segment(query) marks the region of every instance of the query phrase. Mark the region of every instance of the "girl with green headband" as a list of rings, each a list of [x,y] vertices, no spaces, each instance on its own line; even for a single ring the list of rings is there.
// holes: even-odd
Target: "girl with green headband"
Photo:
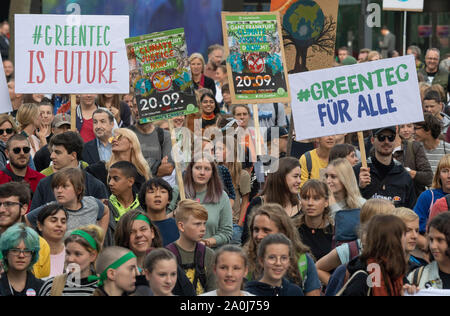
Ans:
[[[98,288],[94,292],[93,296],[122,296],[134,292],[136,287],[137,262],[136,257],[133,252],[128,249],[122,247],[112,246],[114,247],[109,247],[103,250],[100,254],[96,264],[96,270],[100,272]]]
[[[41,289],[40,296],[91,296],[97,287],[98,280],[95,275],[95,263],[99,253],[102,249],[103,232],[101,228],[95,225],[88,225],[90,226],[81,227],[71,233],[65,240],[66,256],[65,260],[66,274],[48,279]]]

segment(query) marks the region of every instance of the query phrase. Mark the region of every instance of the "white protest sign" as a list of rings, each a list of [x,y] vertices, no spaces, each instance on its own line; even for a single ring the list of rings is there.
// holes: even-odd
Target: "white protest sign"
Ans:
[[[292,109],[297,141],[331,135],[349,133],[396,125],[424,121],[423,112],[419,92],[416,68],[413,56],[409,56],[393,58],[358,64],[289,75],[292,99]]]
[[[431,296],[450,296],[450,290],[445,290],[430,288],[426,289],[424,289],[413,295],[411,295],[406,292],[405,291],[405,296],[420,296],[424,297]]]
[[[12,106],[10,98],[4,70],[3,63],[1,56],[0,57],[0,114],[12,112]]]
[[[424,0],[383,0],[383,10],[400,11],[423,11],[424,4]]]
[[[16,91],[20,93],[59,93],[63,94],[80,93],[129,93],[129,72],[124,39],[129,37],[129,16],[97,16],[81,15],[78,19],[74,19],[72,15],[23,15],[17,14],[15,18],[15,57],[16,73],[15,77]]]

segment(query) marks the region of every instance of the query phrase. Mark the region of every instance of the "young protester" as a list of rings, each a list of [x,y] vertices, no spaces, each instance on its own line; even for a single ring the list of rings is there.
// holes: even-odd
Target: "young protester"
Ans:
[[[106,185],[107,183],[107,172],[111,165],[119,161],[127,161],[135,165],[138,172],[138,176],[135,181],[134,187],[135,193],[139,192],[140,187],[146,180],[150,179],[151,175],[149,166],[143,155],[142,155],[140,142],[136,134],[132,130],[124,128],[114,130],[114,135],[110,140],[112,144],[112,154],[109,161],[100,161],[87,167],[86,171],[94,176]]]
[[[302,214],[293,220],[299,231],[300,237],[303,243],[310,248],[312,253],[316,260],[318,260],[330,252],[332,248],[334,226],[333,221],[330,216],[329,199],[329,190],[326,184],[318,180],[313,179],[307,181],[303,186],[300,193],[302,210]]]
[[[245,289],[252,294],[259,296],[304,296],[302,289],[298,286],[292,283],[285,278],[289,269],[292,264],[296,264],[295,259],[294,248],[291,241],[284,234],[272,234],[265,237],[260,243],[258,247],[258,262],[263,268],[263,273],[262,278],[258,281],[251,281],[246,284]]]
[[[321,281],[325,286],[329,284],[331,272],[333,271],[341,265],[345,265],[354,258],[360,254],[362,247],[361,239],[347,243],[343,243],[342,245],[338,246],[329,253],[317,261],[316,265],[318,274]],[[375,215],[392,214],[395,208],[391,202],[383,199],[369,199],[362,207],[360,213],[360,229],[359,234],[361,238],[364,231],[364,228],[368,221]]]
[[[175,214],[175,219],[180,233],[180,237],[176,242],[169,244],[166,248],[173,252],[176,256],[178,263],[183,269],[196,290],[197,295],[211,291],[215,288],[215,277],[213,273],[214,252],[211,248],[204,246],[201,242],[206,232],[206,223],[208,219],[208,212],[199,202],[190,200],[184,200],[179,202]]]
[[[76,109],[76,127],[80,134],[84,142],[86,143],[94,139],[95,135],[93,129],[93,113],[97,110],[98,106],[95,101],[96,101],[97,95],[95,94],[82,94],[79,98],[79,104]]]
[[[109,208],[102,203],[102,201],[94,197],[85,195],[84,187],[85,179],[84,174],[79,168],[66,168],[56,173],[52,178],[51,187],[57,200],[51,204],[59,203],[65,208],[69,216],[67,223],[67,232],[69,233],[78,227],[95,224],[99,225],[105,233],[108,228],[110,215]],[[35,228],[37,227],[37,219],[41,211],[46,206],[44,205],[29,212],[25,217],[26,223]]]
[[[332,194],[330,197],[330,203],[331,217],[335,219],[335,215],[338,211],[345,210],[360,209],[366,201],[361,195],[358,186],[351,164],[344,158],[339,158],[329,162],[325,175],[326,182]]]
[[[226,245],[218,249],[214,257],[214,272],[217,282],[217,289],[203,294],[200,296],[224,296],[228,297],[241,296],[254,296],[250,293],[242,290],[244,279],[248,272],[248,260],[246,255],[242,248],[232,245]]]
[[[96,269],[99,273],[99,281],[98,288],[94,291],[93,296],[122,296],[134,292],[135,288],[137,268],[136,255],[128,249],[121,247],[114,246],[106,248],[100,253],[96,262]]]
[[[375,215],[368,223],[364,245],[361,255],[350,262],[347,268],[351,275],[349,280],[344,286],[338,294],[338,296],[402,296],[404,281],[408,268],[405,258],[406,254],[406,227],[402,220],[393,215]],[[368,280],[371,280],[371,286],[368,285]]]
[[[209,127],[211,126],[215,126],[217,122],[218,116],[220,112],[219,106],[216,100],[215,101],[215,96],[209,92],[205,92],[200,96],[200,100],[202,116],[202,121],[201,128],[204,130]]]
[[[301,180],[303,184],[310,179],[320,179],[320,170],[325,169],[329,162],[329,158],[331,150],[336,144],[334,136],[326,136],[318,139],[318,146],[317,148],[305,153],[300,159],[301,171]]]
[[[93,225],[80,227],[69,235],[64,242],[66,250],[65,267],[66,265],[66,274],[61,275],[48,279],[44,284],[39,292],[39,296],[92,296],[98,285],[98,281],[96,277],[92,278],[93,274],[95,277],[95,263],[99,254],[102,250],[103,233],[100,227]]]
[[[373,136],[371,139],[374,149],[374,153],[367,159],[367,168],[362,167],[362,162],[354,167],[355,175],[359,182],[360,191],[362,196],[367,199],[374,198],[381,198],[390,200],[398,207],[402,206],[411,208],[414,206],[416,199],[413,182],[409,174],[400,163],[393,158],[394,144],[396,136],[396,126],[391,126],[378,129],[373,131]]]
[[[41,125],[38,130],[37,132],[41,133],[45,133],[44,137],[45,135],[46,140],[45,144],[49,144],[48,143],[52,135],[52,132],[51,125],[54,118],[54,110],[53,106],[50,102],[49,100],[47,101],[43,101],[39,103],[38,104],[39,114],[41,118]],[[43,147],[42,145],[41,148]]]
[[[301,181],[301,169],[299,161],[295,158],[291,157],[280,158],[278,164],[279,166],[277,172],[270,173],[266,181],[265,187],[260,196],[253,198],[248,207],[245,215],[244,226],[241,240],[244,245],[252,231],[247,230],[249,229],[247,224],[253,212],[259,205],[263,205],[266,203],[276,203],[282,206],[287,215],[292,218],[299,215],[301,206],[298,196],[299,188]]]
[[[249,260],[249,271],[248,280],[256,280],[262,276],[262,271],[263,267],[259,264],[257,253],[258,246],[263,238],[270,234],[283,233],[288,239],[292,241],[294,249],[292,262],[288,269],[287,276],[288,279],[301,287],[306,296],[319,296],[321,287],[315,266],[313,260],[309,254],[309,248],[303,244],[299,236],[298,231],[293,222],[280,205],[273,203],[268,203],[257,209],[252,216],[249,224],[249,228],[251,233],[249,241],[244,247],[247,252]]]
[[[29,142],[31,145],[31,156],[34,157],[35,153],[42,147],[46,144],[46,131],[37,132],[37,130],[41,125],[41,119],[39,113],[39,109],[37,105],[32,103],[26,103],[21,106],[18,110],[16,118],[19,125],[20,133],[21,134],[28,138]],[[40,135],[36,136],[35,134]]]
[[[51,265],[50,270],[50,278],[64,273],[65,252],[64,237],[67,231],[67,227],[68,213],[61,204],[51,204],[44,207],[39,214],[37,220],[37,230],[40,234],[47,242],[50,247],[50,261]]]
[[[450,193],[450,153],[441,158],[437,166],[436,172],[435,172],[432,184],[431,189],[424,191],[419,197],[416,204],[413,209],[415,213],[419,216],[420,222],[420,226],[419,230],[420,234],[418,237],[418,244],[419,248],[424,249],[426,246],[426,239],[424,236],[426,232],[426,227],[433,205],[441,198]]]
[[[69,131],[53,136],[50,142],[51,157],[53,164],[50,168],[52,169],[50,175],[40,181],[33,196],[31,207],[32,210],[37,208],[49,202],[56,200],[53,190],[49,190],[53,177],[53,173],[64,168],[78,168],[82,170],[85,178],[85,182],[83,182],[85,189],[84,191],[86,196],[92,196],[98,199],[106,199],[110,196],[107,191],[106,186],[92,175],[84,170],[83,167],[87,165],[80,161],[83,148],[83,140],[77,132]],[[46,174],[43,170],[42,174]]]
[[[414,139],[414,124],[412,123],[408,124],[399,125],[399,128],[398,133],[401,139],[405,141],[413,141]]]
[[[338,144],[333,147],[330,152],[329,161],[331,162],[339,158],[346,158],[353,168],[359,161],[359,159],[357,155],[356,149],[353,145],[344,143],[346,144]]]
[[[44,282],[36,278],[31,271],[33,265],[37,262],[39,257],[40,243],[38,234],[32,229],[27,227],[22,223],[17,223],[7,229],[0,237],[0,250],[4,259],[4,267],[5,271],[0,278],[0,296],[36,296]]]
[[[142,186],[138,196],[138,199],[142,208],[150,219],[153,224],[156,225],[161,233],[162,237],[163,247],[177,240],[180,236],[175,219],[167,216],[167,208],[172,198],[172,187],[164,180],[160,178],[153,178],[148,181]]]
[[[6,231],[11,226],[17,223],[23,222],[23,218],[27,211],[31,195],[29,187],[27,184],[15,182],[11,182],[0,185],[0,235]],[[45,239],[39,238],[40,243],[39,260],[33,265],[33,273],[36,278],[44,278],[49,276],[50,272],[50,248]]]
[[[419,267],[427,265],[428,263],[427,261],[421,258],[414,256],[413,254],[416,249],[417,244],[417,240],[419,233],[419,217],[415,212],[407,208],[401,207],[394,210],[393,214],[401,219],[405,224],[407,228],[406,235],[406,260],[408,264],[408,273]]]
[[[40,180],[46,177],[45,176],[29,167],[29,165],[31,158],[31,150],[28,138],[20,134],[16,134],[9,139],[6,145],[5,153],[10,162],[3,168],[0,171],[0,184],[6,183],[12,181],[20,182],[24,181],[30,185],[31,192],[34,193]]]
[[[194,156],[194,160],[188,166],[183,177],[185,189],[186,198],[199,201],[208,211],[208,220],[206,224],[206,232],[203,241],[207,247],[215,248],[228,243],[232,237],[232,211],[230,202],[227,194],[222,188],[222,184],[215,164],[211,156],[206,156],[199,159]],[[171,211],[175,209],[179,198],[179,189],[175,186],[172,200],[169,209]]]
[[[409,274],[408,279],[411,284],[416,286],[420,289],[432,288],[439,289],[450,289],[450,218],[450,213],[446,212],[433,218],[428,225],[427,236],[429,243],[429,249],[434,259],[434,261],[424,267],[419,268]]]
[[[145,266],[144,272],[154,296],[174,296],[174,289],[177,282],[178,267],[175,255],[167,249],[161,248],[159,249],[155,249],[150,252],[145,259],[144,267]]]

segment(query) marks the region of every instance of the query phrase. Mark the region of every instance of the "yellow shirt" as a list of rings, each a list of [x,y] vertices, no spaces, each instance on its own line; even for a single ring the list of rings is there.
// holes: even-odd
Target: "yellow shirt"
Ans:
[[[39,259],[33,267],[33,273],[35,277],[39,279],[47,277],[50,275],[50,270],[51,266],[50,259],[50,248],[47,242],[41,237],[39,237],[40,243]]]
[[[320,170],[323,169],[327,168],[328,165],[328,161],[321,160],[318,156],[317,153],[317,149],[313,149],[315,150],[310,151],[312,164],[311,175],[310,179],[320,179]],[[301,171],[301,184],[300,186],[301,188],[308,179],[308,171],[305,154],[303,155],[302,155],[300,159]]]

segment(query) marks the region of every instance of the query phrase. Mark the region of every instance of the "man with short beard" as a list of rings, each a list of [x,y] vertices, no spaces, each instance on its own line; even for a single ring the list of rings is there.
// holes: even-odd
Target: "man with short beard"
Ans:
[[[374,130],[371,140],[374,147],[374,152],[367,160],[367,168],[362,167],[361,163],[357,164],[354,168],[356,179],[359,179],[359,187],[362,195],[365,199],[378,198],[389,200],[397,207],[406,207],[411,209],[414,207],[416,198],[412,178],[402,165],[393,158],[393,151],[395,146],[396,126],[391,126]]]
[[[2,184],[13,181],[18,182],[26,181],[30,186],[32,193],[34,193],[40,180],[46,177],[44,175],[30,168],[28,165],[31,158],[29,141],[26,137],[20,134],[16,134],[8,140],[6,150],[5,152],[10,162],[0,172],[0,184]]]
[[[114,127],[114,115],[110,111],[105,108],[99,108],[92,114],[93,120],[93,125],[94,131],[96,138],[93,140],[85,144],[82,155],[82,159],[90,165],[100,161],[104,161],[106,162],[110,160],[112,153],[112,146],[109,140],[112,136],[112,134]]]

